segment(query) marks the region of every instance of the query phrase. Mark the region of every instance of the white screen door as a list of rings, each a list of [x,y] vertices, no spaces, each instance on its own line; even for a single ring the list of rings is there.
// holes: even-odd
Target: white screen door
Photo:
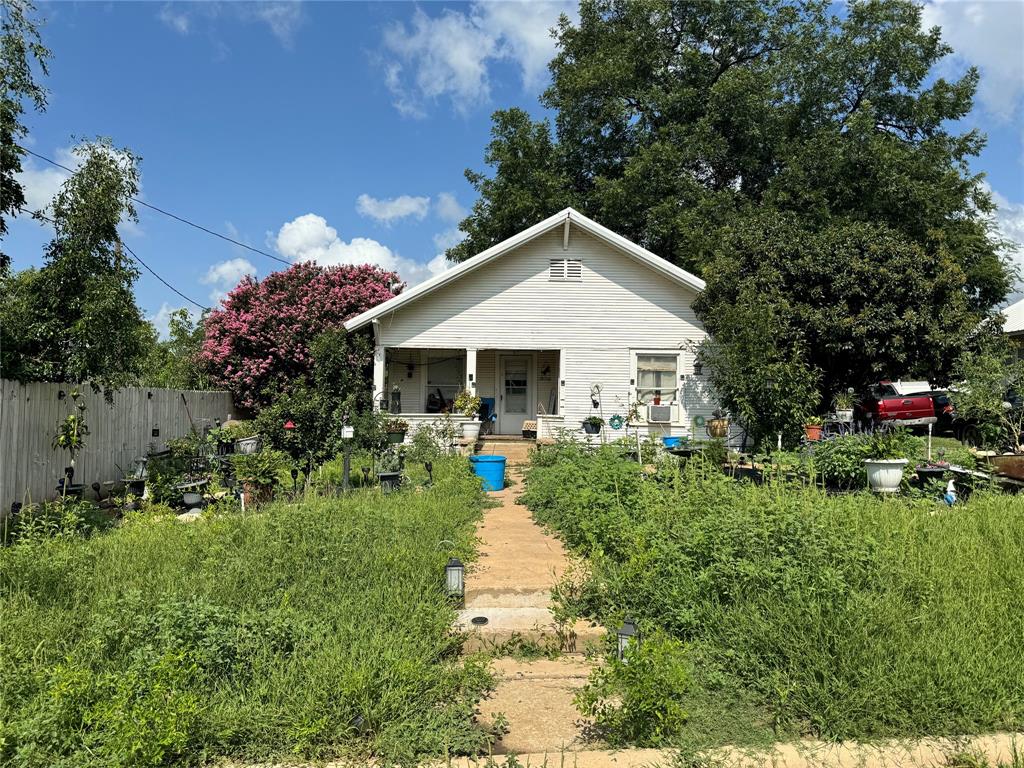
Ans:
[[[523,421],[533,418],[533,410],[530,387],[531,358],[527,356],[502,356],[501,361],[499,403],[499,414],[498,431],[502,434],[518,434],[522,432]]]

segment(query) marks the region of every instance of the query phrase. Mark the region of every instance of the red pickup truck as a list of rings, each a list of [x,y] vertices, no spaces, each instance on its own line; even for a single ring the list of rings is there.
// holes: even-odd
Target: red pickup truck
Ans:
[[[902,382],[882,381],[870,387],[869,393],[862,398],[859,405],[857,417],[862,424],[885,422],[901,426],[923,426],[929,424],[934,424],[938,421],[934,397],[938,392],[933,391],[927,382]]]

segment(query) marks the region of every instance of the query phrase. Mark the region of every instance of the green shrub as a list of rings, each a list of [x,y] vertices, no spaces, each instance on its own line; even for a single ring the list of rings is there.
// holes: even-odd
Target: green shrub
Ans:
[[[655,635],[628,649],[625,660],[612,659],[608,664],[597,668],[586,685],[578,693],[576,700],[581,712],[592,719],[597,730],[613,747],[630,745],[645,746],[660,746],[669,744],[683,733],[688,717],[684,707],[684,696],[690,684],[689,664],[681,643],[663,635]]]
[[[489,736],[472,722],[473,708],[490,679],[480,663],[455,658],[460,639],[450,633],[454,612],[442,589],[443,566],[452,553],[465,560],[472,554],[473,525],[484,502],[480,488],[461,458],[435,462],[433,489],[415,494],[352,493],[344,498],[272,505],[265,514],[229,514],[184,526],[172,518],[135,514],[109,534],[25,540],[0,551],[0,608],[4,637],[0,647],[0,764],[18,767],[199,764],[220,755],[249,763],[287,756],[302,759],[381,756],[383,762],[412,762],[422,756],[485,750]]]
[[[700,662],[679,704],[695,721],[708,722],[707,707],[726,708],[720,719],[740,718],[727,738],[738,741],[771,723],[777,736],[810,734],[841,739],[961,733],[1016,728],[1024,723],[1024,646],[1004,641],[1024,634],[1024,506],[1017,498],[976,491],[969,502],[950,509],[930,498],[879,499],[865,493],[830,495],[812,486],[737,483],[699,462],[688,462],[683,471],[641,480],[634,464],[605,449],[583,454],[574,446],[552,446],[529,472],[524,497],[537,519],[557,530],[569,546],[588,557],[587,581],[559,591],[564,614],[590,616],[613,628],[622,614],[633,614],[642,624],[686,644],[687,654]],[[916,445],[904,439],[904,451]]]
[[[813,469],[826,485],[833,488],[850,489],[867,487],[867,478],[864,462],[868,458],[905,459],[914,461],[923,455],[923,440],[904,430],[894,430],[889,432],[861,433],[837,437],[821,441],[812,446]]]

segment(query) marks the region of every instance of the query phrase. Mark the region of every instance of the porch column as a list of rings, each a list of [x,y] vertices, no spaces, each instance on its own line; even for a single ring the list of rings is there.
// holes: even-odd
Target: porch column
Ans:
[[[373,361],[373,395],[374,399],[373,406],[374,410],[380,410],[382,401],[386,400],[388,393],[384,392],[385,386],[386,358],[386,348],[379,345],[375,347]]]
[[[557,414],[564,417],[565,411],[565,392],[566,370],[566,355],[564,349],[559,349],[558,369],[557,390]]]
[[[473,394],[477,394],[477,354],[478,350],[474,348],[466,348],[466,366],[465,371],[466,379],[464,388]]]

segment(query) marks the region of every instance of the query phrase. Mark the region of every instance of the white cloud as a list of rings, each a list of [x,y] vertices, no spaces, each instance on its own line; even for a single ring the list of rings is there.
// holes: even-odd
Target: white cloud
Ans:
[[[463,241],[468,235],[464,232],[454,227],[434,235],[433,240],[435,247],[442,251],[445,251]]]
[[[1009,201],[1006,197],[994,190],[990,190],[993,200],[998,207],[995,217],[1000,234],[1005,238],[1013,242],[1015,251],[1019,256],[1024,256],[1024,203],[1017,203]]]
[[[981,74],[978,95],[981,105],[994,116],[1003,120],[1011,120],[1020,108],[1024,89],[1024,3],[1015,1],[975,0],[934,0],[923,6],[922,21],[924,27],[941,26],[944,40],[954,48],[956,58],[979,67]]]
[[[204,284],[214,286],[209,295],[211,300],[215,303],[220,303],[245,275],[256,275],[257,271],[255,266],[245,258],[238,257],[212,265],[200,280]]]
[[[389,224],[394,221],[411,216],[421,221],[426,216],[430,203],[430,197],[416,197],[405,195],[389,199],[377,199],[362,193],[357,200],[357,210],[360,214],[374,219],[382,223]]]
[[[173,7],[168,3],[161,8],[158,18],[165,24],[173,29],[180,34],[184,35],[189,33],[190,26],[190,21],[189,17],[186,13],[175,11]]]
[[[291,48],[298,30],[304,20],[302,4],[298,2],[264,0],[260,2],[238,2],[164,3],[157,16],[160,21],[178,33],[185,36],[194,30],[198,21],[205,20],[210,26],[219,19],[225,18],[245,23],[256,22],[266,24],[270,31],[284,47]],[[225,45],[217,43],[223,54]]]
[[[168,339],[170,330],[169,325],[171,315],[184,307],[172,306],[168,303],[164,302],[155,314],[146,317],[153,324],[157,331],[160,339]],[[194,321],[198,319],[197,313],[192,308],[186,308],[191,319]]]
[[[438,195],[435,205],[435,209],[438,216],[445,221],[452,223],[459,223],[465,218],[468,212],[463,206],[461,206],[453,194],[447,192],[443,192]]]
[[[271,31],[281,44],[287,48],[291,48],[297,31],[304,19],[302,7],[299,2],[260,2],[251,7],[247,4],[239,4],[249,8],[257,19],[268,25]]]
[[[418,262],[401,256],[386,246],[370,238],[356,237],[346,242],[339,237],[336,229],[330,226],[324,218],[311,212],[298,217],[282,226],[274,239],[274,245],[282,255],[296,261],[315,261],[324,266],[347,264],[373,264],[398,273],[411,286],[445,270],[448,266],[442,256],[437,256],[427,263]]]
[[[538,89],[544,80],[547,64],[556,49],[549,32],[563,12],[575,19],[577,15],[576,3],[565,0],[540,2],[474,2],[465,12],[445,9],[433,17],[417,7],[409,24],[398,22],[385,31],[383,42],[385,53],[385,81],[394,98],[394,106],[405,116],[423,117],[430,104],[446,96],[457,111],[464,114],[489,100],[491,85],[489,67],[495,61],[510,61],[518,65],[524,89]]]

